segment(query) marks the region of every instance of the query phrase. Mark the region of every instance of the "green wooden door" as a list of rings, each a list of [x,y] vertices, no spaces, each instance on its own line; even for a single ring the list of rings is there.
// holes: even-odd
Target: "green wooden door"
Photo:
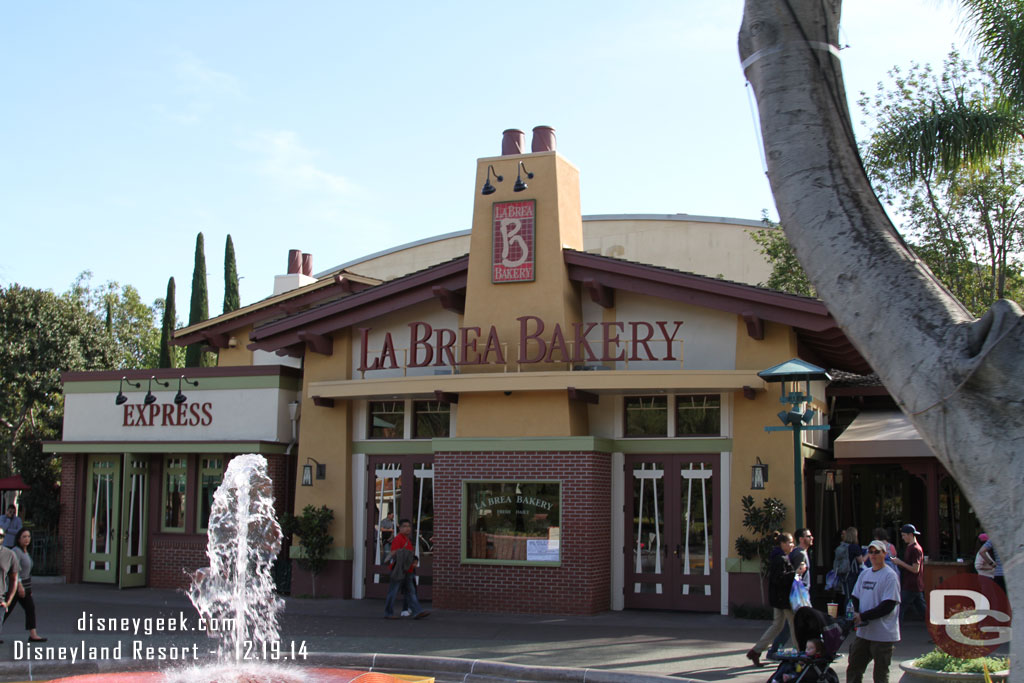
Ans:
[[[149,458],[125,453],[122,483],[120,527],[122,531],[120,541],[119,584],[120,588],[140,587],[146,585],[146,549],[148,525],[147,515],[149,495]]]
[[[119,543],[118,533],[120,508],[120,473],[121,455],[95,455],[88,455],[87,463],[84,570],[83,581],[116,584]]]

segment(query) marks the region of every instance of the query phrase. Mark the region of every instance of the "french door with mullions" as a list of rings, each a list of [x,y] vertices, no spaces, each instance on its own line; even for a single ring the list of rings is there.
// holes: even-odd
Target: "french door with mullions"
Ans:
[[[104,583],[115,583],[124,588],[145,586],[146,580],[146,544],[148,524],[149,476],[149,460],[147,456],[124,454],[120,455],[90,455],[87,459],[86,508],[86,546],[84,558],[83,580]]]
[[[626,455],[625,478],[626,534],[624,585],[624,607],[704,611],[719,611],[721,598],[720,576],[718,565],[722,533],[719,527],[719,454],[687,454],[683,455]]]
[[[422,600],[432,598],[432,557],[434,518],[433,509],[433,457],[428,455],[410,456],[369,456],[368,471],[366,549],[365,596],[370,597],[385,597],[388,589],[390,569],[382,562],[390,549],[389,530],[386,524],[382,526],[381,521],[387,519],[388,513],[393,513],[394,533],[398,533],[399,520],[406,518],[412,522],[412,536],[419,561],[417,571],[417,595]]]

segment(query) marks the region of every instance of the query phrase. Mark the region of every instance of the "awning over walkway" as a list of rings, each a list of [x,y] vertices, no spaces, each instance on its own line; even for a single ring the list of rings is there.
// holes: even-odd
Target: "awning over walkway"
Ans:
[[[922,439],[916,429],[902,413],[897,411],[861,412],[849,426],[835,441],[834,446],[836,460],[847,459],[880,458],[933,457],[932,453]]]
[[[0,491],[17,490],[28,490],[31,488],[25,483],[20,474],[4,478],[0,478]]]

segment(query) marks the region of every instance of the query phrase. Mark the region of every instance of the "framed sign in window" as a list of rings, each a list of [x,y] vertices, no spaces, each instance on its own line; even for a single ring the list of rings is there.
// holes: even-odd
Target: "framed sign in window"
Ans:
[[[561,485],[559,481],[468,481],[464,482],[463,508],[464,512],[463,561],[467,563],[516,564],[556,566],[560,563],[561,503]]]

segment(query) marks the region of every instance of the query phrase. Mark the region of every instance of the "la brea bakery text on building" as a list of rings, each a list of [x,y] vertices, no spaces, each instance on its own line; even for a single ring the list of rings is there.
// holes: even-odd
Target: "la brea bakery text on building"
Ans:
[[[202,566],[211,498],[230,457],[253,451],[267,457],[279,513],[324,504],[334,511],[330,564],[317,580],[318,594],[380,599],[388,586],[382,518],[411,518],[420,559],[419,592],[439,608],[521,612],[591,613],[607,609],[648,608],[727,612],[733,603],[760,602],[757,567],[736,555],[735,539],[743,534],[741,497],[779,496],[794,516],[793,442],[763,429],[778,422],[779,396],[756,373],[792,358],[853,374],[871,372],[821,302],[759,287],[771,271],[747,232],[770,229],[755,221],[683,215],[581,215],[578,170],[555,151],[552,131],[539,127],[532,152],[524,152],[522,132],[507,131],[501,155],[477,160],[471,229],[377,252],[313,275],[311,256],[293,250],[271,296],[244,308],[177,331],[176,344],[203,343],[219,354],[216,368],[67,373],[64,439],[46,446],[62,457],[61,518],[66,578],[124,586],[182,586],[186,570]],[[829,495],[847,495],[853,476],[836,458],[828,432],[808,432],[802,447],[804,515],[813,524],[838,528]],[[294,563],[304,549],[292,538],[280,562],[292,562],[291,591],[309,594],[310,577]],[[826,422],[831,408],[823,381],[812,384],[813,406]],[[752,491],[752,466],[768,465],[764,489]]]

